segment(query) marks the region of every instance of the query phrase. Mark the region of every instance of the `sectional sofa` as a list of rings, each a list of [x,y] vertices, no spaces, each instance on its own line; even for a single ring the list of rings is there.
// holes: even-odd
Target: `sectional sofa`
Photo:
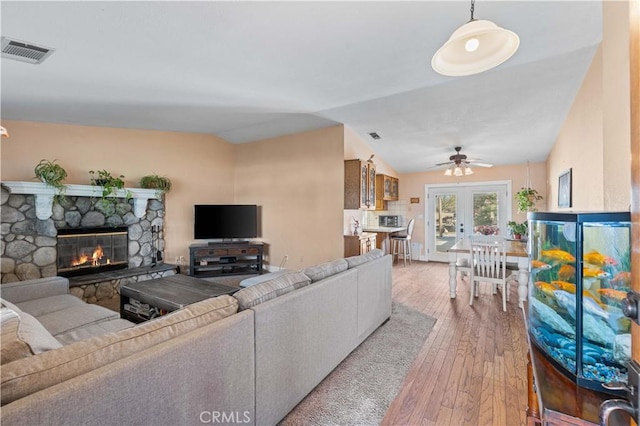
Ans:
[[[282,275],[241,290],[231,296],[222,296],[196,303],[162,317],[136,325],[103,311],[100,307],[69,300],[68,285],[63,278],[56,278],[53,285],[42,286],[41,279],[2,286],[2,320],[1,419],[3,425],[111,424],[162,425],[240,424],[275,425],[282,419],[354,349],[391,315],[391,257],[376,250],[365,255],[341,259]]]

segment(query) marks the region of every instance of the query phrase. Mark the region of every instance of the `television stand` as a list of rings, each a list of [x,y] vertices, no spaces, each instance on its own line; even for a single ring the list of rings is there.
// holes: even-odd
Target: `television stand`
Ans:
[[[263,265],[264,244],[260,242],[254,242],[244,241],[242,242],[222,242],[202,244],[194,244],[189,247],[190,255],[190,275],[196,277],[209,277],[248,274],[261,274]]]
[[[221,242],[208,242],[207,245],[212,246],[210,245],[227,244],[249,244],[250,242],[249,240],[243,241],[224,241],[224,240]]]

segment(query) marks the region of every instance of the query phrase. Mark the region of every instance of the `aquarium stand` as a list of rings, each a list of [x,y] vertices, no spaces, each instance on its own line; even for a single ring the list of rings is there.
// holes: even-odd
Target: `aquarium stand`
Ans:
[[[561,373],[542,353],[536,346],[531,343],[528,328],[526,333],[529,345],[528,380],[528,394],[527,425],[545,425],[554,426],[565,425],[590,426],[599,424],[599,408],[601,403],[611,398],[611,395],[582,387]],[[609,425],[629,424],[630,416],[622,411],[615,411],[609,419]],[[526,302],[523,310],[526,326],[528,315]]]

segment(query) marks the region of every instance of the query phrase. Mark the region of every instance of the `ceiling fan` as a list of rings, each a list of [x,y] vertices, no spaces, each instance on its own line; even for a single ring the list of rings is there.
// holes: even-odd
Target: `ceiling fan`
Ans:
[[[492,167],[493,165],[488,163],[480,162],[477,160],[467,158],[467,155],[459,153],[462,148],[458,146],[454,148],[456,152],[456,154],[450,156],[448,162],[439,163],[434,166],[441,166],[446,165],[450,166],[445,170],[445,175],[449,176],[453,175],[457,176],[474,174],[470,166],[471,165],[481,167]]]

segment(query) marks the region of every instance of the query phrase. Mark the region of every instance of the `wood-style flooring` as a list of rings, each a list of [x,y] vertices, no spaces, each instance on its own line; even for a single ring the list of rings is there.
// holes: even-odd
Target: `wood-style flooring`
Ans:
[[[434,327],[410,369],[401,389],[385,415],[382,425],[526,425],[525,413],[527,402],[526,361],[527,343],[522,312],[518,307],[517,285],[511,285],[507,312],[502,311],[500,295],[492,295],[489,284],[481,284],[480,293],[473,306],[469,305],[469,283],[458,278],[457,299],[449,299],[448,264],[414,261],[411,266],[393,265],[393,299],[437,319]]]

